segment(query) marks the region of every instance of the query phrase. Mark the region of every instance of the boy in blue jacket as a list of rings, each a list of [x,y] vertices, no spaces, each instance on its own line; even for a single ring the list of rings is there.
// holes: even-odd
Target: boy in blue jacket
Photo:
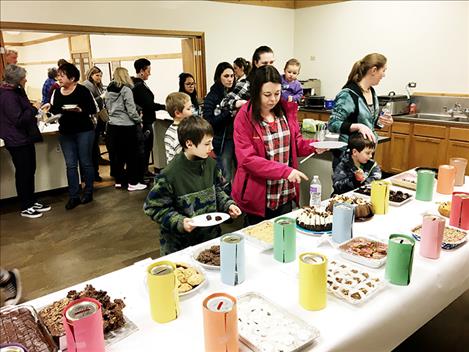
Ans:
[[[375,143],[369,139],[365,139],[361,133],[356,132],[349,136],[348,145],[348,150],[343,155],[333,174],[332,178],[333,182],[334,194],[342,194],[362,186],[370,183],[374,180],[379,180],[382,176],[381,170],[377,162],[372,159],[373,154],[375,150]]]

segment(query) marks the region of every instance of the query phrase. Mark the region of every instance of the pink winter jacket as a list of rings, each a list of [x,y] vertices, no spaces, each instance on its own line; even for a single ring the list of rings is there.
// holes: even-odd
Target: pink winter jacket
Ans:
[[[234,123],[234,139],[237,162],[237,168],[232,186],[232,197],[243,212],[253,215],[265,217],[266,204],[266,180],[286,179],[293,169],[298,169],[298,156],[307,156],[316,150],[310,144],[314,140],[307,140],[302,137],[297,119],[297,104],[281,101],[287,119],[291,137],[290,149],[292,165],[288,165],[266,159],[266,152],[261,127],[258,122],[253,121],[251,109],[247,110],[249,104],[244,104],[236,116]],[[299,184],[296,184],[296,202],[298,205],[299,195]]]

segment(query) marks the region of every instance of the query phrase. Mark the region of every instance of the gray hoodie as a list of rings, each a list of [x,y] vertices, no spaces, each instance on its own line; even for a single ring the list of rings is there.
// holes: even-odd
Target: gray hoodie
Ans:
[[[109,124],[123,126],[131,126],[136,124],[140,124],[142,120],[137,111],[135,103],[134,104],[133,94],[130,88],[126,86],[122,86],[118,87],[115,82],[111,82],[107,88],[107,91],[105,97],[105,103],[110,117]]]

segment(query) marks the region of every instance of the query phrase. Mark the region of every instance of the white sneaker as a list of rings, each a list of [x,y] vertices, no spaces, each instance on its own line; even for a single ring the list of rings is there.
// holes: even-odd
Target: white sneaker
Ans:
[[[134,191],[138,191],[143,190],[147,188],[147,186],[146,184],[136,183],[138,184],[134,185],[129,184],[127,188],[130,192]]]
[[[40,212],[40,213],[49,211],[51,210],[51,206],[43,204],[36,202],[32,207],[36,212]]]
[[[116,189],[121,189],[122,188],[122,184],[116,183],[115,186]]]
[[[22,293],[22,288],[20,278],[20,274],[17,269],[13,269],[9,271],[10,277],[2,286],[5,292],[5,299],[4,303],[6,306],[15,305],[20,301]]]
[[[37,211],[32,207],[25,210],[21,211],[21,216],[31,218],[37,218],[42,216],[43,214]]]

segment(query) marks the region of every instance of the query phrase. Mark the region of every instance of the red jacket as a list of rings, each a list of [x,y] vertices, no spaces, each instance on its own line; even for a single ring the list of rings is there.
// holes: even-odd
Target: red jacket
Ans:
[[[235,151],[238,165],[232,186],[232,197],[243,212],[253,215],[265,217],[266,204],[266,180],[286,179],[293,169],[298,169],[298,156],[307,156],[316,150],[310,144],[314,140],[305,140],[301,135],[297,118],[297,104],[281,101],[283,108],[286,113],[291,138],[290,155],[292,162],[290,166],[266,159],[266,152],[260,123],[253,121],[251,109],[247,110],[249,104],[244,104],[236,116],[234,123],[234,135]],[[299,184],[296,184],[296,204],[299,200]]]

